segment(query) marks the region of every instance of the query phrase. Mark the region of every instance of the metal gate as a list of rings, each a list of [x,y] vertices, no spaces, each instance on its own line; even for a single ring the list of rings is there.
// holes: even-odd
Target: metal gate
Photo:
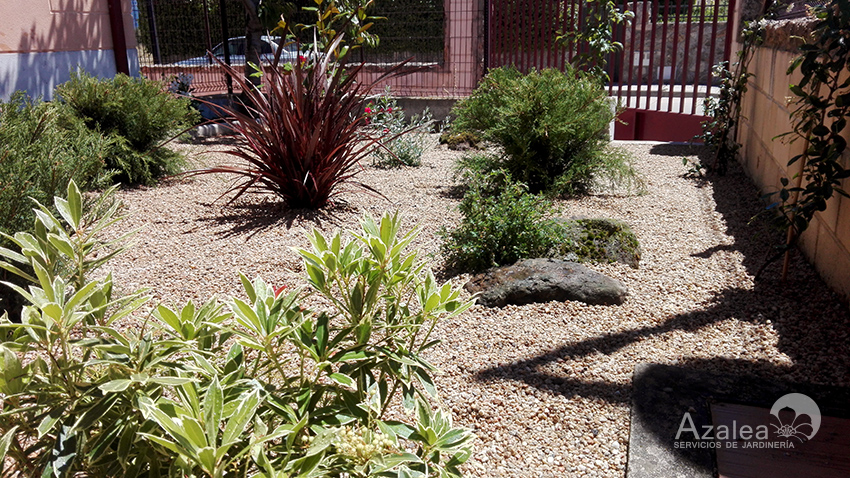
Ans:
[[[703,98],[717,92],[718,79],[713,76],[713,66],[729,59],[732,39],[731,20],[735,0],[619,0],[619,11],[632,10],[634,17],[628,24],[617,25],[613,37],[623,45],[622,51],[608,56],[607,69],[610,80],[607,86],[610,96],[617,98],[624,110],[615,128],[615,139],[688,141],[701,132],[701,122],[707,119],[703,112]],[[486,68],[513,65],[523,72],[535,68],[564,68],[587,45],[559,44],[555,39],[559,34],[582,28],[597,2],[581,0],[488,0]]]

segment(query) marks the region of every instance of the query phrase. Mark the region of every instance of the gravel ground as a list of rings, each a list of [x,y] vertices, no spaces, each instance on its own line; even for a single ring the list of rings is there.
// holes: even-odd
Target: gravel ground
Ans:
[[[643,258],[639,270],[616,264],[594,264],[590,267],[625,282],[630,294],[624,306],[590,306],[575,302],[538,304],[491,309],[477,306],[458,318],[441,323],[436,334],[444,341],[427,356],[440,370],[436,379],[444,406],[453,411],[456,423],[477,431],[476,453],[466,469],[469,476],[548,477],[574,476],[623,477],[626,469],[632,372],[636,363],[649,362],[826,384],[850,386],[850,315],[799,256],[793,261],[791,281],[778,283],[778,265],[768,269],[763,280],[754,282],[754,275],[778,238],[764,227],[747,223],[761,208],[756,191],[735,164],[728,175],[710,184],[688,176],[681,157],[696,159],[700,150],[682,146],[643,143],[622,145],[633,153],[636,166],[648,183],[648,194],[630,197],[603,195],[558,202],[563,216],[614,217],[629,222],[642,244]],[[408,227],[421,226],[415,247],[432,256],[435,271],[441,269],[438,230],[458,223],[457,199],[451,195],[452,162],[459,154],[434,145],[423,158],[422,167],[386,171],[367,166],[357,178],[386,195],[346,194],[342,203],[318,213],[285,212],[272,198],[251,197],[229,206],[217,199],[230,183],[222,176],[202,176],[119,193],[131,216],[122,225],[123,230],[142,227],[136,246],[110,264],[116,283],[125,288],[151,287],[156,299],[170,305],[206,300],[212,295],[241,295],[237,271],[252,277],[259,274],[272,284],[303,284],[301,264],[289,247],[308,247],[305,233],[315,226],[326,231],[355,228],[362,214],[401,210]],[[209,165],[227,159],[214,152],[221,144],[181,146]],[[461,286],[467,276],[448,278]]]

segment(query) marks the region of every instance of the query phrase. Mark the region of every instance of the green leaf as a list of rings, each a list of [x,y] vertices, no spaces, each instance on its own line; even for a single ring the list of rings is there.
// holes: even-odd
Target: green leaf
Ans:
[[[169,308],[163,305],[159,305],[153,312],[154,317],[160,320],[172,330],[172,331],[181,336],[181,320],[175,312]]]
[[[196,379],[187,377],[152,377],[147,381],[149,382],[161,385],[170,386],[177,386],[182,385],[196,381]]]
[[[260,392],[257,388],[244,394],[236,409],[236,413],[229,419],[225,427],[222,439],[221,446],[229,445],[238,441],[239,435],[245,431],[248,425],[252,420],[261,402]]]
[[[141,432],[137,435],[162,446],[178,455],[186,455],[187,450],[184,449],[173,442],[164,438],[152,434]]]
[[[67,208],[69,212],[70,220],[66,219],[73,229],[79,229],[82,216],[82,195],[75,181],[72,179],[69,183],[67,189]]]
[[[223,392],[220,386],[217,375],[211,382],[204,397],[203,410],[206,431],[208,439],[208,443],[215,445],[217,442],[219,427],[220,421],[221,423],[224,398]]]
[[[0,345],[0,391],[7,395],[14,395],[19,393],[23,390],[24,386],[23,378],[24,374],[22,365],[19,359],[15,353],[4,345]]]
[[[319,290],[324,290],[326,286],[326,280],[324,272],[319,268],[308,263],[306,267],[308,275],[313,285]]]
[[[256,292],[253,286],[248,278],[244,274],[240,272],[239,275],[244,289],[248,297],[250,302],[252,303],[256,302],[256,296],[257,298]]]
[[[198,452],[198,462],[207,473],[212,476],[215,476],[216,464],[215,450],[211,447],[202,447]]]
[[[199,449],[210,445],[199,421],[193,417],[182,417],[181,419],[183,436],[189,439],[194,446]]]
[[[12,438],[14,437],[16,432],[19,427],[16,425],[7,431],[0,439],[0,463],[4,463],[6,454],[10,446]],[[4,466],[0,468],[6,468]]]
[[[384,434],[391,435],[389,434],[396,435],[405,439],[409,439],[415,432],[415,429],[409,425],[405,423],[397,421],[379,421],[379,426],[383,431]]]
[[[234,343],[228,351],[225,362],[224,373],[228,375],[241,368],[244,361],[244,353],[240,343]]]
[[[48,239],[51,245],[55,247],[63,254],[70,258],[77,257],[73,246],[70,241],[64,238],[52,233],[48,235]]]
[[[98,388],[102,391],[106,393],[119,392],[126,390],[134,381],[127,379],[117,379],[100,385]]]
[[[72,427],[66,426],[62,426],[51,453],[50,464],[53,470],[53,476],[56,478],[65,478],[68,474],[72,467],[77,455],[77,449],[78,439],[76,433],[73,433]]]
[[[49,414],[44,417],[37,428],[38,433],[38,437],[40,440],[43,436],[51,431],[62,416],[63,409],[56,410],[51,410]]]
[[[373,472],[376,474],[382,473],[404,463],[414,463],[419,464],[423,463],[422,459],[416,455],[411,453],[400,453],[396,454],[382,456],[378,461],[381,465]]]
[[[333,381],[341,385],[348,387],[355,388],[357,383],[350,377],[346,375],[339,373],[333,373],[329,375],[329,376]]]

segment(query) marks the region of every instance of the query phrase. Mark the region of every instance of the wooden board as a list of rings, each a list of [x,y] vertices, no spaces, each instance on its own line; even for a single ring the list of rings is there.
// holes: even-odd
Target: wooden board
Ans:
[[[712,420],[716,431],[722,425],[728,430],[734,428],[738,430],[747,425],[754,431],[760,426],[766,426],[770,432],[768,440],[743,439],[730,440],[716,447],[717,467],[720,478],[799,478],[806,477],[829,478],[850,478],[850,420],[823,416],[819,430],[811,440],[803,442],[795,437],[785,438],[777,436],[774,425],[778,420],[771,415],[769,409],[756,407],[723,403],[711,404]],[[791,423],[795,416],[789,409],[779,412],[783,423]],[[773,444],[789,443],[788,447],[763,447],[758,442]]]

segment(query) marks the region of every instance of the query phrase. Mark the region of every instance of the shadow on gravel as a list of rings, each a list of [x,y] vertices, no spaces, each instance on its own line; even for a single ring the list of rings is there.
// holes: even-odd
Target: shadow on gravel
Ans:
[[[335,205],[318,210],[302,209],[289,209],[282,203],[275,199],[264,199],[260,202],[239,202],[214,208],[212,204],[204,204],[217,212],[198,220],[217,231],[215,234],[223,238],[234,238],[244,236],[247,241],[257,234],[273,228],[283,227],[290,230],[295,225],[304,226],[308,229],[317,228],[324,229],[326,223],[332,225],[342,224],[342,218],[349,217],[354,209],[345,202],[339,201]]]
[[[710,359],[683,359],[677,367],[732,377],[754,377],[761,380],[848,386],[850,380],[850,313],[835,294],[830,291],[813,270],[798,254],[793,260],[790,278],[784,285],[779,282],[779,264],[771,265],[752,289],[731,288],[717,292],[710,306],[671,317],[660,324],[589,338],[579,342],[567,344],[531,359],[481,370],[476,377],[479,381],[515,380],[555,394],[602,399],[611,403],[629,403],[633,394],[632,386],[587,380],[580,377],[564,378],[541,371],[544,367],[597,353],[611,354],[630,344],[675,330],[694,331],[718,322],[733,319],[744,322],[769,324],[778,334],[777,349],[793,362],[786,367],[763,361],[718,357]],[[715,246],[692,255],[706,259],[722,251],[740,252],[748,273],[753,277],[783,237],[768,227],[763,220],[751,220],[763,210],[758,193],[738,164],[730,164],[727,175],[710,177],[716,209],[726,226],[726,234],[733,238],[733,244]],[[652,148],[652,153],[669,156],[706,156],[688,145],[660,145]],[[755,341],[748,345],[756,348],[765,346]],[[668,433],[667,428],[658,428],[658,434]],[[745,384],[747,379],[735,382]]]

